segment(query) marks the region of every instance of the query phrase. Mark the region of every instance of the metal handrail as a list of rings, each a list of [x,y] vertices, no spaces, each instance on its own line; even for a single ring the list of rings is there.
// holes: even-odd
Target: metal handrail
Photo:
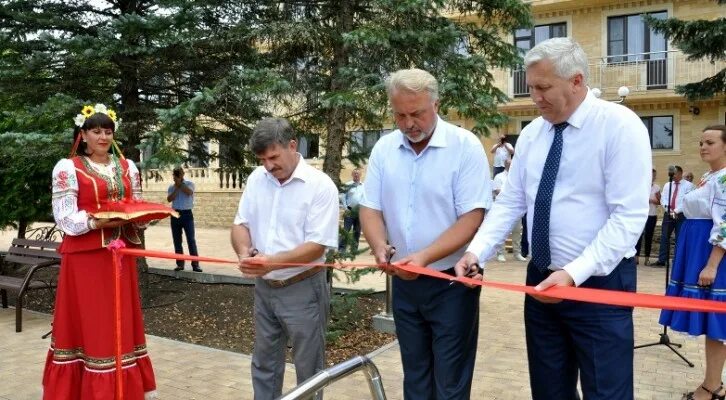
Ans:
[[[386,396],[384,390],[381,376],[376,366],[368,357],[362,356],[355,357],[319,372],[279,398],[277,400],[292,400],[309,398],[315,395],[316,399],[322,398],[322,389],[336,381],[346,377],[355,372],[362,370],[366,376],[371,394],[371,398],[375,400],[386,400]]]

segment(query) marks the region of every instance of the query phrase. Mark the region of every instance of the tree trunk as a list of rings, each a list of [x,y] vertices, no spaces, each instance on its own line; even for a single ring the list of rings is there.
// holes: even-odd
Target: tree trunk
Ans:
[[[342,168],[342,153],[346,140],[347,112],[340,106],[327,110],[327,129],[326,152],[322,170],[332,178],[336,185],[340,186],[340,172]],[[344,90],[347,86],[347,82],[339,76],[339,71],[348,65],[348,50],[342,39],[343,34],[350,31],[353,25],[353,14],[351,10],[351,0],[339,0],[337,16],[339,33],[333,41],[333,67],[331,73],[330,93],[335,93]]]
[[[26,220],[20,220],[18,223],[18,231],[17,238],[23,239],[25,238],[25,234],[27,230],[28,225],[28,221]]]

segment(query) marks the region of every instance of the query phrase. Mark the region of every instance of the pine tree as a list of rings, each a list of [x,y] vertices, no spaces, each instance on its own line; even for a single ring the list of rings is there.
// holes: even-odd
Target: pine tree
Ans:
[[[683,21],[676,18],[660,20],[647,16],[647,22],[656,32],[664,34],[677,47],[687,55],[687,61],[694,61],[706,58],[712,63],[726,60],[726,18],[722,17],[706,20]],[[687,100],[707,99],[726,92],[726,67],[716,74],[701,81],[675,87],[675,92],[686,96]],[[726,0],[717,0],[718,4],[722,5],[726,4]]]
[[[405,0],[348,0],[288,1],[260,0],[246,8],[247,15],[244,19],[252,22],[254,36],[264,51],[262,55],[270,66],[281,73],[292,89],[288,97],[279,97],[281,107],[302,131],[311,133],[323,131],[325,146],[324,171],[338,184],[344,148],[350,141],[350,130],[379,128],[389,116],[383,82],[387,75],[398,69],[416,67],[430,71],[440,82],[441,99],[440,114],[446,116],[450,111],[474,122],[473,131],[487,134],[489,126],[503,123],[506,118],[497,111],[497,105],[508,99],[494,84],[492,70],[496,68],[509,68],[519,61],[517,49],[503,38],[512,30],[530,25],[529,8],[518,0]],[[350,154],[352,161],[360,161],[359,154]]]
[[[254,64],[257,57],[257,47],[250,37],[248,25],[239,19],[243,5],[232,0],[7,0],[0,3],[0,110],[1,160],[12,160],[17,165],[8,165],[18,193],[0,192],[0,205],[10,205],[19,198],[31,198],[48,189],[53,162],[27,162],[19,169],[17,154],[50,156],[48,151],[33,153],[32,143],[58,146],[52,157],[67,155],[71,145],[72,120],[84,104],[103,103],[119,112],[122,123],[116,135],[127,157],[138,161],[140,142],[152,138],[151,132],[160,127],[158,111],[171,109],[218,85],[235,69]],[[42,196],[43,201],[33,207],[1,208],[0,227],[17,220],[34,220],[50,211],[49,196]],[[234,111],[239,115],[259,116],[258,101],[236,105]],[[205,130],[190,128],[186,132],[192,135],[192,140],[203,141],[208,137],[196,138],[195,133],[208,134]]]

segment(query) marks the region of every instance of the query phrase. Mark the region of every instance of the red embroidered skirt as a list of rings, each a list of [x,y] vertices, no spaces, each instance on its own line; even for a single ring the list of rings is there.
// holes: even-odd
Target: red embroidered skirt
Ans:
[[[116,376],[115,368],[114,313],[114,274],[111,254],[106,248],[90,251],[63,254],[56,297],[51,345],[47,357],[43,379],[43,400],[114,400]],[[156,387],[153,369],[147,353],[137,280],[136,257],[124,257],[121,279],[121,322],[124,398],[130,400],[144,399],[144,395],[153,392]]]

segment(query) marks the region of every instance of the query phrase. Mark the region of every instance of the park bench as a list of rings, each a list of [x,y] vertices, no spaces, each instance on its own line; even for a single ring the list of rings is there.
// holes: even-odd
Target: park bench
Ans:
[[[18,293],[15,304],[16,310],[16,332],[22,332],[22,311],[24,297],[27,291],[46,288],[54,288],[61,257],[56,250],[60,246],[60,242],[49,240],[25,239],[15,238],[7,251],[0,254],[1,262],[0,267],[0,296],[3,308],[8,308],[8,291]],[[41,279],[35,274],[44,269],[56,269],[55,274],[47,280]]]

